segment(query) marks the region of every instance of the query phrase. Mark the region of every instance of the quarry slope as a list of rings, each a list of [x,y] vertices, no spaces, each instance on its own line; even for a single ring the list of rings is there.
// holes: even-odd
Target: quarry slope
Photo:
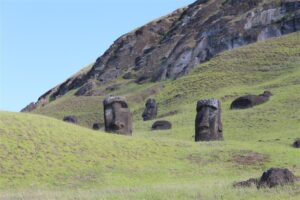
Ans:
[[[76,198],[95,199],[267,199],[299,199],[299,183],[294,186],[258,190],[254,188],[236,189],[232,187],[233,182],[260,176],[263,171],[271,167],[285,167],[291,170],[295,175],[300,176],[300,151],[290,146],[296,137],[300,137],[300,93],[300,32],[249,45],[219,54],[209,61],[198,66],[187,75],[174,80],[153,83],[137,84],[133,81],[119,78],[107,85],[97,86],[94,90],[104,92],[108,95],[119,95],[127,97],[134,119],[134,128],[133,137],[129,137],[107,134],[102,131],[93,131],[89,129],[94,122],[103,122],[102,96],[74,96],[78,89],[71,90],[63,96],[31,114],[0,112],[0,198],[21,199],[38,199],[42,196],[51,199],[72,199]],[[197,143],[193,142],[196,101],[203,98],[218,98],[222,101],[224,142]],[[154,97],[158,102],[160,118],[167,119],[173,123],[173,130],[153,132],[149,128],[154,121],[143,122],[141,116],[145,100],[149,97]],[[247,110],[229,110],[230,103],[238,96],[250,93],[259,94],[264,90],[269,90],[274,94],[269,102]],[[62,116],[72,114],[78,116],[80,125],[88,128],[61,122]],[[110,86],[114,86],[114,91],[106,90]],[[41,116],[47,115],[58,119]]]
[[[153,21],[137,29],[118,38],[106,52],[96,60],[89,69],[84,72],[70,78],[63,83],[52,89],[47,92],[39,98],[37,103],[32,104],[22,111],[29,111],[43,106],[54,100],[59,98],[69,92],[70,90],[79,88],[92,82],[97,85],[106,85],[119,78],[129,79],[141,84],[149,81],[155,82],[163,80],[172,80],[187,74],[196,66],[210,59],[221,52],[271,38],[294,32],[300,30],[300,0],[295,0],[199,0],[184,8],[179,9],[168,15],[159,19]]]

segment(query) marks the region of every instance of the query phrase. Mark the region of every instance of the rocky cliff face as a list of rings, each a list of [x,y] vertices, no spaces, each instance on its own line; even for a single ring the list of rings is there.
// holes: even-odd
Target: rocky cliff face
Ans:
[[[171,14],[160,19],[156,20],[125,35],[116,40],[112,46],[100,57],[96,61],[92,68],[84,73],[69,79],[65,82],[44,94],[35,105],[37,107],[42,106],[72,89],[79,88],[91,80],[97,81],[97,84],[105,84],[121,76],[127,79],[135,79],[136,83],[141,83],[149,81],[160,81],[168,79],[175,79],[186,74],[194,67],[201,63],[206,61],[220,52],[270,38],[279,36],[300,30],[300,0],[199,0],[187,7],[177,10]]]

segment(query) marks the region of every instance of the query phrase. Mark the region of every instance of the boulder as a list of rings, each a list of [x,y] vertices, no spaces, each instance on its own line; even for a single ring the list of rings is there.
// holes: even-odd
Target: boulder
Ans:
[[[155,118],[156,118],[157,114],[158,107],[157,106],[155,99],[148,99],[146,102],[144,111],[142,115],[144,121],[151,120]]]
[[[63,119],[63,121],[76,124],[78,123],[77,117],[72,115],[68,115],[70,116],[65,116]]]
[[[195,142],[202,141],[224,140],[223,139],[223,133],[221,115],[221,104],[219,100],[213,99],[205,99],[197,102],[197,107],[196,109],[197,113],[195,121]]]
[[[250,187],[255,186],[259,189],[260,188],[266,188],[264,187],[272,188],[278,186],[282,186],[295,183],[298,179],[292,172],[285,168],[271,168],[266,171],[263,174],[260,179],[254,178],[252,178],[246,181],[237,182],[232,185],[235,187]]]
[[[294,143],[293,144],[294,147],[296,148],[300,148],[300,139],[296,139]]]
[[[245,109],[250,108],[254,106],[262,104],[268,101],[270,97],[271,95],[272,97],[272,93],[268,91],[266,91],[262,94],[258,95],[251,95],[253,94],[242,96],[234,100],[231,105],[231,109]]]
[[[167,130],[172,128],[172,126],[171,122],[164,120],[159,120],[161,121],[156,121],[152,126],[152,130]]]
[[[126,99],[122,97],[112,97],[114,96],[106,98],[103,102],[104,111],[105,131],[111,133],[115,133],[125,135],[132,135],[132,119],[131,115]]]
[[[101,123],[94,123],[92,127],[93,130],[100,130],[103,126],[103,124]]]
[[[285,168],[270,168],[270,169],[264,172],[259,181],[257,186],[258,188],[267,187],[271,188],[277,186],[281,186],[289,184],[293,184],[297,179],[292,172]]]

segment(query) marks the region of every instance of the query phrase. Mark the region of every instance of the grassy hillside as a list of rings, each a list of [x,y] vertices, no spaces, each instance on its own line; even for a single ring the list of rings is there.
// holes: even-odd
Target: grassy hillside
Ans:
[[[222,199],[263,199],[267,196],[273,199],[299,199],[299,187],[288,187],[271,190],[257,190],[253,188],[242,190],[232,188],[232,182],[260,176],[263,170],[271,166],[282,166],[287,167],[300,176],[299,150],[292,148],[287,140],[271,140],[259,142],[255,141],[239,141],[227,140],[223,142],[197,143],[163,139],[146,139],[117,136],[96,132],[49,118],[36,115],[9,113],[0,113],[0,119],[1,141],[0,145],[1,169],[0,185],[1,187],[0,198],[23,199],[41,198],[58,199],[90,198],[95,199]]]
[[[299,109],[298,104],[299,100],[300,66],[300,33],[295,33],[290,35],[255,44],[225,52],[210,61],[199,66],[192,71],[189,75],[174,81],[167,81],[163,82],[138,85],[129,80],[119,79],[110,85],[120,85],[120,89],[113,92],[107,93],[107,95],[117,95],[126,96],[129,102],[130,108],[134,115],[135,136],[160,137],[165,136],[169,138],[191,141],[194,133],[195,104],[199,99],[212,97],[221,99],[223,106],[223,113],[224,127],[226,132],[224,137],[239,140],[239,135],[231,134],[227,134],[247,131],[249,139],[257,140],[251,134],[258,134],[258,130],[266,131],[276,125],[276,130],[280,128],[285,131],[287,130],[285,121],[291,114],[295,116],[291,121],[288,129],[297,132],[299,119]],[[41,109],[35,111],[35,113],[46,115],[61,119],[67,114],[79,116],[79,124],[90,128],[94,122],[103,122],[103,113],[102,102],[105,97],[74,97],[75,90],[71,92]],[[145,100],[149,97],[155,97],[159,106],[159,116],[163,116],[173,111],[176,111],[176,115],[164,117],[174,123],[174,129],[160,134],[151,134],[150,127],[153,121],[147,122],[143,122],[141,116],[144,106]],[[229,104],[238,96],[250,93],[260,94],[265,90],[269,90],[275,94],[269,103],[250,110],[240,111],[229,111]],[[98,89],[105,91],[106,85]],[[265,137],[276,137],[273,135],[266,135]]]
[[[300,33],[293,34],[222,53],[212,60],[197,67],[188,75],[177,80],[139,85],[127,80],[120,79],[110,85],[120,84],[120,89],[109,94],[126,96],[134,116],[134,137],[126,137],[113,135],[62,122],[62,117],[67,114],[76,114],[82,126],[90,127],[93,122],[102,122],[102,101],[104,97],[75,97],[72,91],[32,114],[0,113],[0,198],[23,199],[169,199],[300,199],[300,185],[273,189],[258,190],[254,188],[236,189],[232,187],[232,182],[260,176],[264,170],[270,167],[287,167],[300,177],[300,151],[291,147],[292,141],[300,135]],[[218,98],[222,101],[223,115],[223,123],[225,142],[193,143],[196,100],[211,97]],[[174,115],[163,117],[173,123],[173,129],[169,131],[150,132],[150,127],[153,121],[143,122],[141,116],[145,99],[151,96],[156,98],[159,104],[159,116],[176,111]],[[269,102],[248,110],[230,110],[229,105],[234,98],[249,93],[262,93],[266,88],[274,94]],[[35,114],[48,115],[56,119]],[[98,88],[104,91],[107,86]]]

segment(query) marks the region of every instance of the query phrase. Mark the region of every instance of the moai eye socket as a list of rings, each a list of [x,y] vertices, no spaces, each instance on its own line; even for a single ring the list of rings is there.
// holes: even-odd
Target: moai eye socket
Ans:
[[[119,134],[128,135],[132,135],[132,120],[129,108],[125,98],[121,97],[109,97],[105,99],[103,103],[104,109],[105,130],[108,132],[111,132]]]
[[[119,124],[120,128],[121,129],[125,127],[125,124],[121,123]]]
[[[215,110],[219,109],[213,106],[208,106],[212,111],[217,111]]]

